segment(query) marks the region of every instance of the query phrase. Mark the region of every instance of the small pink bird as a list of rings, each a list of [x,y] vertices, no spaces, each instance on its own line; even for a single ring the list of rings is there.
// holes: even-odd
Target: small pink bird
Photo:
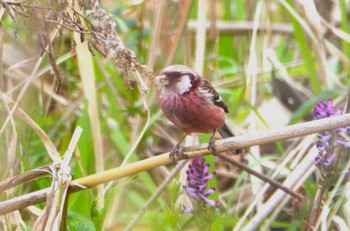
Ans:
[[[204,79],[197,73],[190,69],[189,67],[181,65],[173,65],[165,68],[162,76],[157,77],[158,84],[160,89],[160,106],[165,116],[181,130],[185,132],[185,135],[181,138],[177,144],[172,150],[169,157],[174,160],[174,154],[179,155],[180,144],[185,137],[192,133],[212,133],[208,148],[215,154],[215,140],[214,136],[217,129],[223,138],[234,136],[233,134],[225,123],[226,113],[228,113],[228,108],[220,96],[210,83]],[[236,150],[235,154],[239,154],[241,150]]]

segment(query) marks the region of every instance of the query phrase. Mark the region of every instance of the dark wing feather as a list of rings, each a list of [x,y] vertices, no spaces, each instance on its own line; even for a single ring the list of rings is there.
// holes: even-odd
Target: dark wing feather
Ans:
[[[229,126],[228,126],[226,122],[223,126],[224,127],[219,128],[218,131],[222,138],[226,138],[233,137],[234,135],[232,131]],[[235,155],[243,153],[243,149],[237,149],[235,150],[230,151]]]
[[[213,104],[222,108],[223,108],[226,113],[230,112],[229,111],[227,106],[224,102],[221,97],[211,84],[207,81],[201,78],[200,77],[200,82],[199,86],[200,90],[201,93],[206,95],[212,102]],[[222,127],[218,129],[218,131],[223,138],[233,137],[234,135],[232,131],[226,123],[226,121]],[[231,152],[236,155],[239,154],[243,153],[243,149],[238,149],[236,150],[232,150]]]
[[[223,108],[226,113],[230,112],[229,111],[227,106],[224,102],[221,97],[214,88],[209,82],[203,79],[202,79],[200,87],[201,92],[205,92],[210,99],[215,105],[220,107]]]

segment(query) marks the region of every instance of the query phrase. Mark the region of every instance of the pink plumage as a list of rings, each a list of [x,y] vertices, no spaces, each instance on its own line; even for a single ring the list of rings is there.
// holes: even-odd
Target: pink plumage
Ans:
[[[197,73],[185,66],[181,65],[173,65],[165,68],[162,76],[157,77],[158,84],[160,89],[160,107],[165,115],[176,127],[185,132],[185,135],[174,148],[171,153],[171,158],[178,152],[180,143],[186,135],[193,133],[212,133],[212,137],[208,148],[214,151],[214,135],[217,130],[224,136],[223,134],[227,134],[227,136],[234,136],[225,124],[226,113],[228,113],[228,109],[218,93],[216,91],[209,82],[204,79]]]
[[[193,91],[189,91],[186,95],[178,96],[171,95],[166,97],[160,97],[160,105],[166,117],[177,127],[183,131],[187,134],[194,133],[212,133],[217,129],[223,126],[225,121],[225,112],[222,108],[215,105],[207,102],[205,98],[200,96],[196,89]]]

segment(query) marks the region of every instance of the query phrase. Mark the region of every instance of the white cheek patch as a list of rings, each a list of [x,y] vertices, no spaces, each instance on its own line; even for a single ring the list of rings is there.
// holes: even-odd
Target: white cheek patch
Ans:
[[[180,80],[177,83],[177,90],[179,94],[183,94],[187,92],[191,89],[192,85],[190,76],[186,75],[182,76]]]

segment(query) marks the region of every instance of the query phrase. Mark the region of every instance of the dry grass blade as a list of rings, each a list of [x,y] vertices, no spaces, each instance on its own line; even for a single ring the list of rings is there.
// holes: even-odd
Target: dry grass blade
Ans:
[[[10,117],[16,110],[19,105],[20,102],[24,96],[30,85],[34,79],[39,68],[44,58],[44,56],[41,56],[37,61],[33,69],[31,74],[25,83],[25,84],[22,89],[17,98],[17,99],[11,109],[10,113],[6,119],[0,130],[0,135],[2,134],[6,127],[10,119],[9,119]],[[56,28],[51,35],[50,38],[51,42],[57,34],[58,32],[58,30]]]
[[[205,50],[206,34],[206,30],[205,26],[206,24],[207,4],[207,0],[199,0],[198,5],[198,14],[197,29],[196,40],[195,63],[194,70],[201,75],[203,75],[204,66]]]
[[[12,133],[8,132],[6,135],[9,137],[10,141],[10,143],[6,146],[8,147],[7,152],[7,170],[4,176],[9,174],[11,177],[12,175],[13,165],[15,164],[16,156],[17,137],[17,133],[15,123],[13,117],[10,112],[10,109],[8,103],[9,103],[6,99],[5,101],[6,95],[0,92],[1,99],[3,102],[5,106],[6,111],[9,115],[10,121],[11,121]]]
[[[287,196],[285,192],[278,190],[269,198],[269,200],[263,204],[263,210],[261,210],[250,219],[248,224],[242,228],[240,228],[241,226],[236,225],[235,230],[252,231],[258,229],[267,216],[273,212],[274,210],[281,202]],[[304,182],[302,179],[306,180],[306,173],[311,174],[315,168],[314,163],[317,151],[314,149],[314,156],[311,152],[307,155],[305,157],[297,167],[291,172],[283,183],[283,185],[289,188],[295,188],[296,183],[300,185]]]
[[[251,33],[253,30],[254,24],[250,22],[233,22],[217,21],[215,25],[214,26],[218,33],[222,35],[245,35]],[[279,34],[286,35],[293,33],[293,28],[290,24],[286,24],[280,23],[282,24],[264,25],[258,25],[257,32],[260,33],[264,33],[270,31],[275,34]],[[197,23],[194,21],[189,21],[187,25],[190,32],[195,31],[197,30]],[[205,26],[207,33],[209,32],[211,24],[208,21]]]
[[[236,167],[240,168],[240,169],[244,170],[250,174],[258,178],[264,182],[266,182],[275,187],[289,194],[297,199],[301,201],[303,200],[303,196],[302,196],[299,194],[294,192],[287,187],[277,182],[266,176],[255,171],[235,160],[231,159],[226,156],[222,154],[218,154],[218,158],[219,157],[230,163]]]
[[[323,41],[323,35],[320,28],[320,25],[315,25],[314,21],[316,21],[310,13],[312,12],[319,17],[317,11],[313,10],[309,10],[314,8],[313,2],[309,1],[305,2],[306,1],[297,1],[304,8],[304,13],[309,20],[309,24],[284,0],[278,0],[279,3],[285,7],[287,11],[289,11],[294,18],[298,21],[303,28],[310,39],[313,45],[317,58],[320,63],[320,74],[321,80],[324,84],[328,83],[327,78],[335,79],[335,75],[330,69],[327,63],[325,45]],[[310,26],[314,28],[315,34],[310,27]]]
[[[3,46],[4,48],[3,39],[3,27],[1,23],[0,26],[0,89],[4,89],[3,71]],[[2,18],[1,16],[0,19]]]
[[[41,82],[37,81],[38,78],[43,76],[46,73],[50,72],[52,68],[50,65],[48,65],[39,70],[38,71],[34,78],[33,85],[39,89],[42,89],[48,96],[53,98],[56,101],[62,105],[65,106],[69,105],[69,101],[60,95],[53,91],[51,86],[49,86],[49,84],[45,82]],[[13,65],[7,69],[6,74],[13,79],[17,80],[21,82],[7,91],[7,94],[10,95],[16,92],[22,86],[26,83],[26,81],[22,81],[22,79],[26,79],[26,73],[19,69],[20,68],[15,66],[19,66],[17,62],[15,65]],[[66,53],[60,57],[56,60],[56,64],[58,65],[66,61],[70,58],[71,58],[71,54],[70,53]],[[21,62],[26,63],[27,63],[31,61],[33,59],[27,59]],[[8,51],[6,52],[10,52],[12,51]]]
[[[50,176],[51,172],[50,173],[51,168],[49,166],[45,166],[38,169],[35,169],[7,179],[1,182],[0,183],[0,193],[6,190],[17,186],[22,184],[30,182],[39,178]],[[57,171],[60,167],[60,165],[56,165],[55,167]]]
[[[301,151],[298,153],[304,157],[306,149],[302,149],[306,146],[310,146],[313,141],[313,137],[309,136],[311,137],[306,138],[306,140],[298,145],[299,146],[295,148],[285,156],[283,158],[282,162],[280,162],[278,166],[271,175],[272,178],[276,178],[282,171],[286,165],[290,162],[292,158],[297,159],[296,152]],[[266,183],[258,190],[260,191],[256,192],[253,200],[245,211],[244,214],[237,225],[237,229],[245,223],[247,218],[251,217],[253,212],[254,212],[256,204],[261,201],[262,201],[266,194],[266,192],[270,184]],[[295,169],[295,165],[290,168]],[[279,207],[283,208],[283,205]],[[298,161],[298,165],[299,163],[301,161]]]
[[[91,130],[95,132],[93,132],[94,151],[95,161],[95,168],[96,172],[102,172],[104,169],[104,165],[103,156],[104,156],[101,131],[100,122],[96,92],[96,86],[95,82],[96,78],[95,74],[94,65],[89,47],[87,41],[81,42],[81,34],[74,32],[74,40],[76,44],[76,53],[80,76],[82,81],[83,88],[85,99],[87,99],[87,104]],[[103,185],[98,187],[98,197],[102,198],[103,193],[104,189]],[[103,200],[98,204],[102,206]]]
[[[185,28],[186,27],[186,23],[188,20],[189,14],[192,8],[193,2],[193,0],[188,0],[181,3],[182,8],[181,13],[182,15],[180,19],[179,25],[177,29],[175,37],[169,52],[168,55],[167,59],[165,63],[165,66],[168,66],[172,64],[181,39]],[[197,28],[195,23],[195,26],[193,27]]]
[[[262,7],[263,2],[259,1],[256,8],[256,11],[254,19],[253,30],[252,38],[250,47],[249,52],[249,60],[247,70],[248,68],[247,79],[247,86],[246,97],[249,102],[250,100],[250,102],[252,106],[256,106],[257,80],[257,73],[258,69],[257,64],[256,45],[257,41],[257,30],[259,25],[260,15]],[[250,117],[254,116],[254,112],[252,111],[251,110]]]
[[[63,209],[65,204],[68,193],[68,189],[71,182],[72,177],[70,173],[71,169],[70,170],[69,164],[78,141],[82,132],[82,128],[77,127],[74,132],[71,140],[67,150],[65,153],[64,158],[61,164],[61,168],[57,172],[53,167],[52,169],[53,181],[49,192],[48,193],[46,201],[46,207],[34,226],[34,230],[58,230],[59,226],[62,222],[62,215],[64,211]]]
[[[20,107],[16,107],[16,111],[15,109],[14,114],[16,116],[29,126],[41,139],[49,155],[53,161],[55,163],[59,163],[61,160],[60,156],[55,146],[45,132],[41,129],[39,125],[28,116]],[[3,98],[7,103],[11,102],[10,98],[5,94],[1,92]]]
[[[322,78],[321,81],[323,81],[328,84],[329,82],[328,78],[329,79],[336,79],[335,75],[334,74],[331,70],[329,65],[327,61],[326,47],[324,41],[324,32],[325,30],[322,25],[322,20],[320,16],[317,11],[314,1],[301,1],[299,0],[298,3],[302,6],[304,14],[308,23],[313,30],[316,35],[317,39],[317,41],[312,41],[316,43],[314,45],[318,59],[320,63],[320,73]]]
[[[154,26],[152,39],[152,43],[151,43],[149,55],[147,64],[148,68],[153,69],[157,55],[158,52],[157,51],[159,48],[159,41],[161,33],[161,25],[163,21],[165,6],[166,6],[166,2],[165,0],[161,0],[157,2],[156,16],[154,22]]]
[[[259,46],[258,41],[259,41],[257,35],[258,29],[260,22],[260,18],[263,5],[263,1],[258,1],[258,4],[256,5],[254,19],[253,27],[252,36],[251,42],[249,50],[249,62],[247,67],[248,71],[247,75],[246,92],[245,99],[254,107],[256,107],[257,101],[257,78],[258,64],[256,47]],[[247,119],[249,122],[248,132],[255,132],[257,125],[258,117],[252,109]],[[249,149],[251,154],[247,158],[250,165],[260,158],[260,151],[258,146],[254,146]],[[252,185],[252,189],[253,193],[257,193],[261,186],[261,181],[252,174],[249,179]],[[256,165],[255,170],[261,174],[262,174],[262,168],[260,165]],[[258,205],[257,210],[262,209]],[[262,203],[258,202],[256,203],[259,205]]]
[[[15,111],[15,115],[19,118],[34,130],[36,134],[40,137],[43,142],[46,149],[49,155],[53,161],[55,163],[59,163],[61,160],[60,156],[57,150],[51,140],[44,131],[40,128],[38,124],[37,124],[20,108],[19,108]]]
[[[52,45],[53,44],[49,43],[49,51],[47,53],[50,63],[51,66],[53,70],[56,77],[57,83],[57,88],[56,92],[58,93],[60,90],[62,82],[62,77],[59,71],[59,69],[55,59],[52,52]]]
[[[296,89],[306,97],[308,98],[312,98],[312,92],[304,86],[294,81],[293,80],[289,75],[287,70],[278,59],[278,58],[275,51],[271,49],[268,49],[266,53],[266,55],[270,62],[272,63],[273,67],[277,69],[282,79],[288,83],[288,85],[289,85]]]

